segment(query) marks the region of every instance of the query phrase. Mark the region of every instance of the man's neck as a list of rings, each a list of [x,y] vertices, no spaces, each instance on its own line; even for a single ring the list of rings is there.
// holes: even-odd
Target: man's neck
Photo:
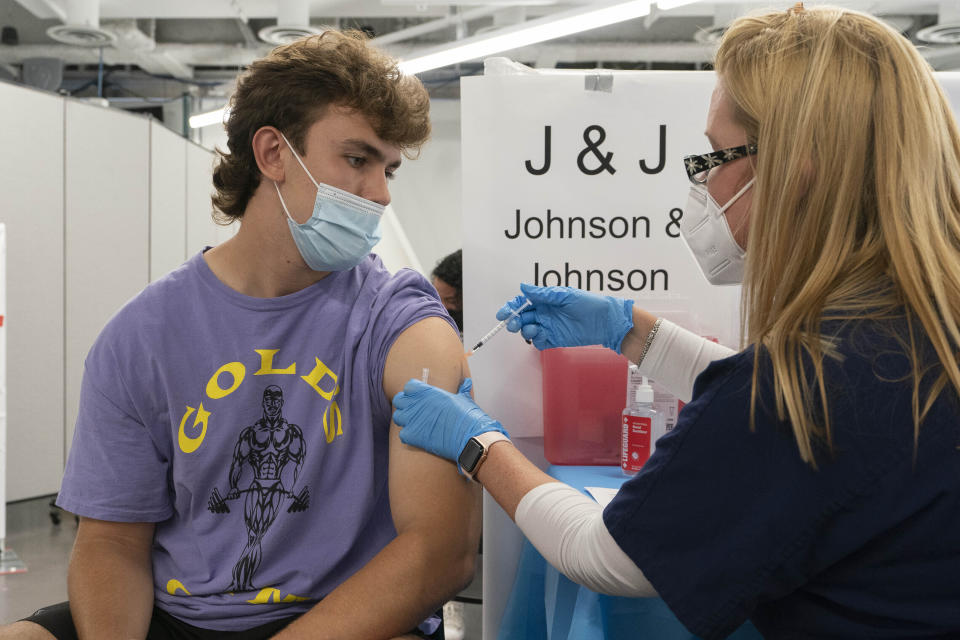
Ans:
[[[255,194],[245,212],[237,234],[204,254],[204,260],[219,280],[232,289],[250,297],[272,298],[290,294],[303,289],[326,277],[331,272],[319,272],[309,269],[304,263],[294,243],[282,211],[278,215],[270,203],[263,203]]]

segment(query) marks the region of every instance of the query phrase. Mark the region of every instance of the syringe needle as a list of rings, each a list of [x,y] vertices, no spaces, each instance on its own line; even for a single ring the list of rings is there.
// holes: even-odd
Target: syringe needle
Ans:
[[[470,351],[467,355],[471,355],[486,344],[490,339],[498,333],[514,318],[520,315],[522,311],[532,304],[530,300],[526,300],[521,306],[516,309],[506,318],[493,327],[487,334],[482,337]]]

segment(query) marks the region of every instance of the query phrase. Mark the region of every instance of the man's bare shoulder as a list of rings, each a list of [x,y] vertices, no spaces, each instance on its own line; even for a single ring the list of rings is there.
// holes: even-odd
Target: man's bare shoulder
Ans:
[[[453,391],[465,374],[465,358],[462,344],[457,333],[446,319],[436,316],[431,316],[414,323],[399,335],[389,351],[384,372],[384,389],[389,399],[400,391],[409,379],[422,377],[424,367],[429,369],[429,382]]]

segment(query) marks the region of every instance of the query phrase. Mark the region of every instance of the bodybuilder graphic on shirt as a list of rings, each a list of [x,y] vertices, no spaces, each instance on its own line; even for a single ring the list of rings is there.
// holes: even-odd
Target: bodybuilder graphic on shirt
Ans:
[[[214,513],[230,513],[227,501],[239,498],[241,493],[246,493],[244,504],[244,520],[247,530],[247,543],[233,570],[233,579],[228,591],[249,591],[255,589],[252,578],[260,564],[262,553],[261,544],[267,531],[276,518],[285,498],[292,499],[287,512],[305,511],[309,506],[309,491],[305,485],[297,495],[293,493],[305,456],[305,444],[300,426],[288,422],[282,415],[283,393],[279,386],[271,385],[264,389],[262,404],[262,417],[252,425],[243,429],[235,447],[229,475],[229,490],[224,500],[215,486],[208,502],[208,509]],[[252,469],[254,477],[246,489],[238,488],[246,464]],[[293,476],[287,489],[283,478]]]

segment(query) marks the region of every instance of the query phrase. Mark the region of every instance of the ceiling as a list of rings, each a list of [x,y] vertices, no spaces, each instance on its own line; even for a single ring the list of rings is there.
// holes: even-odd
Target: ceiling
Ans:
[[[187,100],[197,106],[229,96],[237,71],[272,48],[257,37],[262,29],[276,26],[281,12],[289,23],[291,2],[314,28],[330,25],[342,28],[361,28],[375,35],[381,47],[401,58],[444,43],[593,3],[587,0],[490,0],[483,2],[445,0],[0,0],[0,78],[78,96],[101,96],[117,107],[147,109],[164,101]],[[735,17],[754,9],[793,4],[790,0],[729,0],[694,3],[667,11],[655,11],[649,16],[504,53],[511,58],[541,68],[697,69],[709,64],[713,45],[701,41]],[[960,69],[960,1],[929,2],[901,0],[851,1],[838,0],[834,3],[885,17],[917,43],[936,69]],[[117,41],[103,49],[62,44],[48,36],[48,29],[76,21],[78,15],[89,24],[91,15],[101,30]],[[420,74],[433,97],[457,97],[460,76],[478,73],[482,64],[476,61]],[[939,24],[949,36],[952,23],[957,23],[955,44],[927,45],[917,39],[917,31]]]

